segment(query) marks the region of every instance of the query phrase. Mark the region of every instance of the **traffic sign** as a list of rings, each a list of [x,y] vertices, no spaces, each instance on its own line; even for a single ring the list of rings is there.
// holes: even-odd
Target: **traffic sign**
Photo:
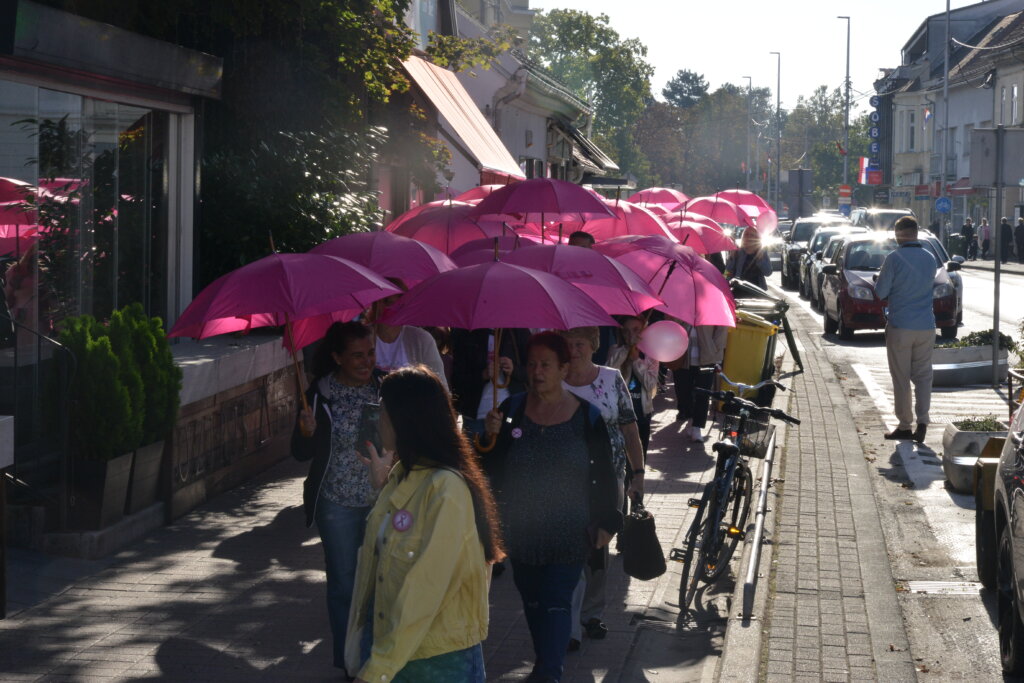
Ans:
[[[847,198],[851,197],[852,193],[852,189],[850,185],[840,185],[838,189],[838,194],[840,198]]]
[[[950,198],[946,197],[938,197],[935,202],[935,207],[936,211],[943,214],[947,214],[951,211],[952,205]]]
[[[849,203],[845,203],[845,204],[841,202],[838,207],[839,212],[843,215],[849,217],[851,210],[851,206]]]

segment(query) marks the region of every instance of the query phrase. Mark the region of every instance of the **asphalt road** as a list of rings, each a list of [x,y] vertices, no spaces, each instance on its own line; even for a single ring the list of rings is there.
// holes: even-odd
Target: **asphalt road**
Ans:
[[[923,448],[908,443],[861,444],[875,477],[872,482],[883,525],[886,544],[915,663],[921,679],[1001,681],[993,595],[979,588],[974,553],[974,504],[972,496],[957,493],[946,487],[942,464],[942,424],[967,415],[1006,414],[1003,392],[982,386],[933,391],[931,418],[933,425]],[[887,429],[896,426],[882,332],[863,331],[848,343],[829,336],[822,345],[841,378],[861,434],[881,420]],[[992,327],[993,272],[970,270],[964,272],[964,322],[959,335]],[[1000,327],[1003,332],[1019,337],[1017,329],[1024,314],[1024,276],[1004,273],[1001,279]],[[793,292],[784,293],[789,300],[811,314],[819,326],[822,318]]]

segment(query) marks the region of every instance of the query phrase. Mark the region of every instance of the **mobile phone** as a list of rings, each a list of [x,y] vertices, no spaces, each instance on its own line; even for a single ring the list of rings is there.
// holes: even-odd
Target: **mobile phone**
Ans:
[[[377,450],[378,456],[382,451],[382,447],[379,427],[381,404],[368,402],[363,404],[361,411],[355,448],[366,457],[372,457],[365,445],[367,441],[372,443]]]

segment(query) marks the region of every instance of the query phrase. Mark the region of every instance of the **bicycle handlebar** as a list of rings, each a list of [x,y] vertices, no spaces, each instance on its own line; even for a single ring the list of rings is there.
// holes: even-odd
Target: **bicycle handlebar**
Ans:
[[[731,380],[721,369],[720,366],[716,366],[716,372],[719,377],[727,383],[735,387],[741,391],[751,391],[759,389],[765,386],[772,385],[783,391],[787,390],[786,386],[779,382],[770,378],[753,385],[745,384]]]
[[[746,409],[755,414],[767,416],[798,426],[801,422],[798,418],[789,415],[780,409],[759,406],[752,402],[737,396],[732,391],[713,391],[700,388],[695,388],[694,390],[706,395],[715,400],[721,401],[726,405],[730,405]]]

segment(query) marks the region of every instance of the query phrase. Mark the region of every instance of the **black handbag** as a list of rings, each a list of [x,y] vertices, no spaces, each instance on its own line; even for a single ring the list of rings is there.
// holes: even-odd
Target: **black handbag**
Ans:
[[[657,537],[654,516],[644,508],[641,498],[637,496],[632,501],[630,514],[625,519],[619,547],[623,560],[623,568],[626,574],[634,578],[645,581],[660,577],[666,570],[666,563],[664,553]]]

